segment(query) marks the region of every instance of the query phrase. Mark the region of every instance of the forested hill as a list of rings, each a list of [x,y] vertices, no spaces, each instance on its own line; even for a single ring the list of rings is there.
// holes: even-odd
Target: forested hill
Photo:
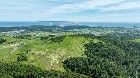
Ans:
[[[96,36],[91,34],[85,35],[86,34],[82,34],[80,35],[72,35],[52,37],[35,37],[31,39],[28,39],[33,36],[28,36],[27,39],[23,37],[15,37],[13,38],[19,40],[20,39],[30,43],[26,44],[24,44],[23,47],[18,50],[9,57],[0,63],[0,78],[52,78],[140,78],[140,43],[128,38],[120,38],[108,36]],[[4,38],[0,39],[2,45],[6,45],[6,43],[8,39]],[[42,54],[41,56],[41,53],[35,54],[36,53],[30,53],[33,51],[37,51],[38,53],[41,49]],[[52,70],[43,69],[43,67],[50,68],[54,69]],[[43,49],[48,54],[43,54]],[[10,40],[14,37],[10,37]],[[58,51],[59,55],[56,55]],[[53,58],[57,56],[59,58]],[[31,60],[33,59],[33,56],[35,60]],[[84,51],[81,49],[84,48]],[[45,50],[47,47],[47,51]],[[56,48],[59,47],[59,49]],[[63,49],[62,51],[60,50]],[[47,52],[49,51],[50,53]],[[51,65],[52,62],[52,67]]]
[[[4,63],[0,62],[0,78],[86,78],[88,77],[80,74],[75,73],[71,73],[63,72],[56,71],[50,70],[52,71],[46,71],[34,66],[30,65],[26,65],[19,63],[16,62],[12,63]]]
[[[64,61],[64,66],[67,71],[70,71],[78,73],[87,75],[92,78],[140,78],[140,44],[135,42],[129,41],[128,39],[114,38],[107,36],[100,36],[96,37],[90,36],[90,37],[99,39],[100,40],[104,42],[99,42],[97,43],[91,42],[87,44],[85,44],[85,54],[87,55],[86,59],[85,57],[80,57],[70,58]],[[86,37],[87,37],[87,35],[83,35]]]

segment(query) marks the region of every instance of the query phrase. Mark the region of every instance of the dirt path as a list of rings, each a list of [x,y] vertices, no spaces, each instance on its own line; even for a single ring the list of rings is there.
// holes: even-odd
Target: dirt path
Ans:
[[[17,49],[18,51],[19,46],[22,47],[20,46],[21,44],[20,44],[16,46],[13,46],[13,50],[4,58],[2,59],[4,60],[14,53]],[[23,46],[24,45],[22,45],[22,46]]]

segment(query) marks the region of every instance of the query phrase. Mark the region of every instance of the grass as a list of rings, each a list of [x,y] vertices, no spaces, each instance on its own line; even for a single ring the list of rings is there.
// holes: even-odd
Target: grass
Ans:
[[[136,42],[140,43],[140,39],[136,39],[132,41]]]
[[[4,48],[0,47],[0,60],[1,60],[7,56],[10,52],[12,49],[13,48],[7,47],[9,48]]]
[[[88,43],[89,41],[98,42],[100,41],[96,39],[85,38],[83,37],[72,37],[66,36],[66,37],[62,42],[58,43],[49,43],[49,40],[43,40],[43,41],[39,39],[35,39],[35,38],[31,40],[25,39],[18,39],[9,37],[5,38],[7,39],[7,42],[1,45],[5,45],[6,46],[8,42],[12,42],[15,41],[14,45],[15,44],[27,43],[23,46],[18,48],[18,50],[16,51],[5,60],[6,61],[13,61],[13,62],[17,60],[17,56],[19,56],[16,54],[25,53],[28,57],[28,61],[22,63],[27,64],[31,64],[39,67],[43,69],[52,70],[54,70],[65,71],[63,67],[63,66],[62,62],[68,58],[71,57],[87,57],[84,54],[84,44]],[[7,49],[5,51],[0,48],[0,51],[2,51],[0,54],[0,55],[4,57],[10,52],[8,51],[12,51],[12,49],[5,48]],[[31,50],[29,51],[27,53],[27,50]]]

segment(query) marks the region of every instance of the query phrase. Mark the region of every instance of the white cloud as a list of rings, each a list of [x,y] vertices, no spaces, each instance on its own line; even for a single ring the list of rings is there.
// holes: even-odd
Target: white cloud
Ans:
[[[126,2],[116,5],[108,7],[105,7],[101,8],[101,11],[109,11],[122,10],[134,9],[138,9],[139,8],[140,10],[140,1],[136,1],[132,2],[133,1],[129,2]]]
[[[66,19],[70,18],[71,19],[77,19],[85,18],[85,20],[89,20],[93,19],[96,20],[99,16],[99,19],[103,19],[116,17],[116,19],[119,18],[123,18],[127,17],[132,18],[139,18],[139,15],[140,11],[138,11],[140,7],[140,0],[0,0],[0,20],[6,19],[4,20],[11,19],[9,20],[18,19],[24,20],[23,19],[35,20],[39,20],[46,19],[44,20],[53,19],[62,19],[60,18]],[[129,11],[130,15],[127,13]],[[95,19],[94,18],[94,17],[98,17]],[[88,11],[89,9],[90,11],[90,12]],[[84,12],[84,13],[82,12],[83,10]],[[79,13],[74,13],[77,12]],[[112,20],[114,20],[113,18]],[[121,10],[123,11],[120,11]],[[116,12],[113,12],[114,11]],[[68,13],[70,14],[67,14]],[[85,14],[87,15],[84,15]]]
[[[103,0],[105,1],[101,0],[88,0],[83,2],[71,4],[64,4],[64,5],[53,8],[50,9],[52,10],[48,10],[50,11],[46,14],[50,15],[60,13],[68,13],[77,12],[85,10],[93,10],[98,8],[96,7],[99,7],[109,5],[118,3],[126,1],[124,0]]]
[[[15,13],[20,13],[24,11],[24,14],[26,11],[29,15],[30,13],[28,12],[40,14],[48,16],[58,14],[70,13],[83,11],[87,10],[91,10],[106,11],[111,11],[118,10],[131,9],[140,8],[140,1],[138,0],[132,0],[134,1],[130,0],[19,0],[21,1],[17,0],[11,0],[7,2],[3,0],[2,0],[0,4],[0,12],[8,12],[8,10],[11,14],[12,12]]]

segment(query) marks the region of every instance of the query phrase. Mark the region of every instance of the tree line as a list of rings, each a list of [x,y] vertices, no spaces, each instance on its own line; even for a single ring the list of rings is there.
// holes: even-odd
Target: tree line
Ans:
[[[132,42],[127,39],[115,38],[107,36],[92,36],[92,37],[89,35],[82,35],[85,37],[89,36],[91,38],[95,39],[95,38],[103,42],[90,42],[84,45],[85,47],[85,55],[88,57],[79,57],[69,58],[63,62],[64,66],[64,68],[68,71],[69,71],[86,75],[90,77],[91,78],[116,78],[120,77],[127,78],[140,78],[140,44],[138,43]]]
[[[31,65],[27,65],[17,62],[12,62],[6,63],[0,62],[0,78],[87,78],[87,76],[75,73],[62,72],[56,71],[50,70],[52,71],[47,71],[37,67]]]

